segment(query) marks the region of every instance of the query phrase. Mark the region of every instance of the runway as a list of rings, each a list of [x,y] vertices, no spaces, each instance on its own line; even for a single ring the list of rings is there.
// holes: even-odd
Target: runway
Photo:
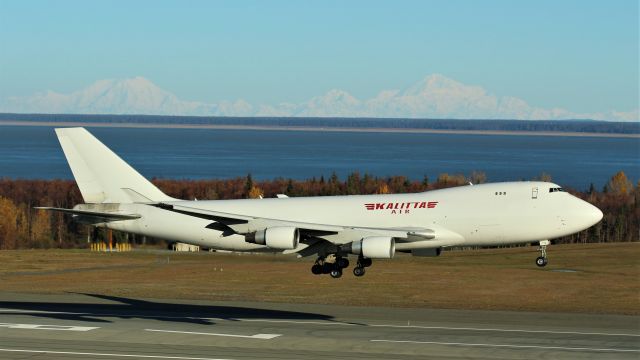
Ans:
[[[640,355],[640,317],[632,316],[421,309],[400,309],[264,303],[229,303],[198,301],[138,299],[87,294],[45,295],[6,293],[0,292],[0,359],[162,359],[193,360],[216,359],[325,359],[329,358],[374,359],[528,359],[532,358],[567,359],[638,359]]]

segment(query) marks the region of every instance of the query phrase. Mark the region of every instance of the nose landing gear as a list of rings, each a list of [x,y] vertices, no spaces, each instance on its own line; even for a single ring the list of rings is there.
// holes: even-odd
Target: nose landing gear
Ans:
[[[541,254],[536,260],[536,264],[538,267],[542,267],[546,266],[548,262],[546,248],[550,243],[550,241],[548,240],[541,240],[539,244],[539,250]]]

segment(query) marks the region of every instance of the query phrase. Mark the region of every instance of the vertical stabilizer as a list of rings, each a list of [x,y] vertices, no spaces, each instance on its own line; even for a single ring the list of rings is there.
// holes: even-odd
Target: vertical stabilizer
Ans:
[[[87,131],[83,128],[60,128],[55,130],[77,184],[86,203],[123,203],[168,201],[174,200],[166,195]]]

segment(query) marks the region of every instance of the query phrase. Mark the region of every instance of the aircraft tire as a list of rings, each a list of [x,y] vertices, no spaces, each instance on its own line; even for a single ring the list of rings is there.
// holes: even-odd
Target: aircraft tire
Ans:
[[[333,264],[328,263],[324,263],[322,266],[322,273],[325,274],[329,274],[333,268]]]
[[[317,264],[314,264],[311,269],[311,271],[314,275],[318,275],[322,274],[323,270],[321,265]]]
[[[543,256],[536,258],[536,265],[539,267],[543,267],[547,265],[548,261],[546,257],[541,257]]]
[[[360,277],[364,275],[365,273],[365,268],[363,267],[358,266],[353,269],[353,273],[356,277]]]
[[[345,258],[339,258],[336,263],[341,269],[346,268],[349,266],[349,260]]]
[[[333,278],[340,278],[342,275],[342,270],[337,268],[332,270],[331,269],[330,276]]]

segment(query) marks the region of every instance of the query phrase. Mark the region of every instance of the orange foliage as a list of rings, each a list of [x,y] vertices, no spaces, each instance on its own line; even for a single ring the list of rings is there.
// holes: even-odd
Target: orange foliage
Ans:
[[[615,194],[620,194],[625,195],[633,190],[633,184],[628,179],[623,171],[620,171],[611,178],[607,184],[607,190]]]

